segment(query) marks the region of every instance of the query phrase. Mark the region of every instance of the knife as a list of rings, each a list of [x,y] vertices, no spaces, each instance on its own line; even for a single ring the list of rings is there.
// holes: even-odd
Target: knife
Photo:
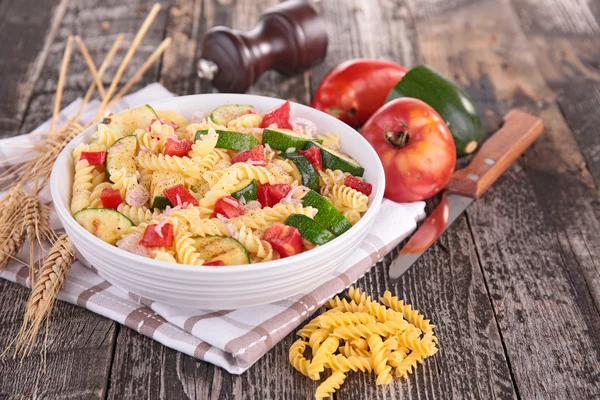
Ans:
[[[480,198],[485,192],[524,152],[540,135],[543,130],[543,123],[539,118],[518,110],[512,110],[504,118],[503,126],[486,141],[467,167],[455,171],[448,184],[439,204],[406,243],[395,260],[391,264],[389,272],[390,279],[395,283],[423,254],[441,235],[469,206],[472,202]]]

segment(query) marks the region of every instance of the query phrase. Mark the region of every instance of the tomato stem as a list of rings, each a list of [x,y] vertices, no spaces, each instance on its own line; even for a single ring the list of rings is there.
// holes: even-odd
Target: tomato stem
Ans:
[[[398,148],[402,148],[407,145],[410,139],[410,129],[405,123],[400,123],[400,126],[393,130],[388,128],[384,129],[384,136],[387,141],[394,147]]]

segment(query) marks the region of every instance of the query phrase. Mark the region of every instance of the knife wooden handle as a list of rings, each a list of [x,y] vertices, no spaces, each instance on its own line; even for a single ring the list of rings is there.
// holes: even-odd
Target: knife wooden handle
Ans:
[[[509,168],[540,135],[543,130],[543,122],[539,118],[518,110],[512,110],[504,118],[504,124],[499,130],[486,140],[468,166],[455,172],[447,186],[447,191],[477,199]]]

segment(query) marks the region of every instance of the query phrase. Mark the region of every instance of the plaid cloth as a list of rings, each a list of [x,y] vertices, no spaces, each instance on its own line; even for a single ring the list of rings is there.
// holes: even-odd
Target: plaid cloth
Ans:
[[[413,231],[416,227],[416,222],[424,217],[424,203],[398,204],[385,199],[373,228],[359,247],[342,266],[330,276],[323,278],[322,284],[311,292],[271,304],[236,310],[210,311],[178,308],[159,303],[122,291],[100,277],[92,267],[88,268],[80,261],[75,261],[58,299],[80,306],[118,322],[171,348],[222,367],[234,374],[241,374],[278,342],[304,321],[326,301],[352,284]],[[41,136],[22,135],[18,137],[0,140],[0,170],[11,164],[26,159],[25,150]],[[161,84],[153,84],[124,98],[114,107],[115,111],[173,96]],[[21,263],[14,261],[0,274],[1,278],[29,287],[28,268]],[[58,123],[63,123],[78,110],[81,100],[76,100],[62,111]],[[85,123],[94,116],[99,103],[90,103],[86,108],[81,122]],[[47,131],[49,127],[48,121],[31,133]],[[54,228],[61,229],[60,223],[54,214],[51,221]],[[18,257],[27,263],[28,251],[24,250]],[[42,193],[43,201],[50,201],[49,193]]]

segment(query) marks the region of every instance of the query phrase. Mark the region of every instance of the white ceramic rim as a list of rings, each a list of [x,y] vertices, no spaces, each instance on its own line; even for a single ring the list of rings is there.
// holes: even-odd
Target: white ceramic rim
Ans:
[[[344,235],[359,231],[372,218],[374,219],[382,201],[385,188],[385,176],[382,164],[377,154],[368,141],[352,128],[343,122],[323,112],[295,102],[291,102],[294,108],[300,108],[312,113],[319,113],[331,119],[333,129],[327,130],[352,131],[363,143],[364,149],[375,161],[376,174],[380,180],[373,195],[370,206],[360,220],[348,231],[326,244],[292,257],[252,264],[229,266],[227,268],[202,266],[196,267],[184,264],[170,263],[140,256],[126,251],[102,241],[86,230],[76,222],[70,212],[59,200],[58,186],[59,172],[57,171],[59,163],[56,163],[53,167],[50,180],[51,195],[57,212],[62,220],[71,219],[74,224],[73,228],[78,230],[89,238],[96,241],[98,246],[106,251],[131,262],[141,262],[164,270],[190,273],[215,275],[220,274],[229,274],[233,272],[250,272],[260,270],[264,272],[281,266],[290,262],[299,263],[307,261],[313,261],[333,247],[342,240]],[[284,100],[271,97],[243,94],[235,94],[220,93],[216,94],[201,94],[175,97],[148,103],[157,110],[164,110],[169,109],[169,105],[175,101],[192,100],[200,96],[205,96],[217,98],[222,97],[227,98],[233,96],[246,98],[249,105],[253,103],[252,99],[263,98],[279,101]],[[75,146],[76,140],[72,140],[59,154],[57,158],[70,157]],[[97,123],[82,131],[79,135],[83,136],[96,129]],[[131,107],[135,108],[146,103]]]

